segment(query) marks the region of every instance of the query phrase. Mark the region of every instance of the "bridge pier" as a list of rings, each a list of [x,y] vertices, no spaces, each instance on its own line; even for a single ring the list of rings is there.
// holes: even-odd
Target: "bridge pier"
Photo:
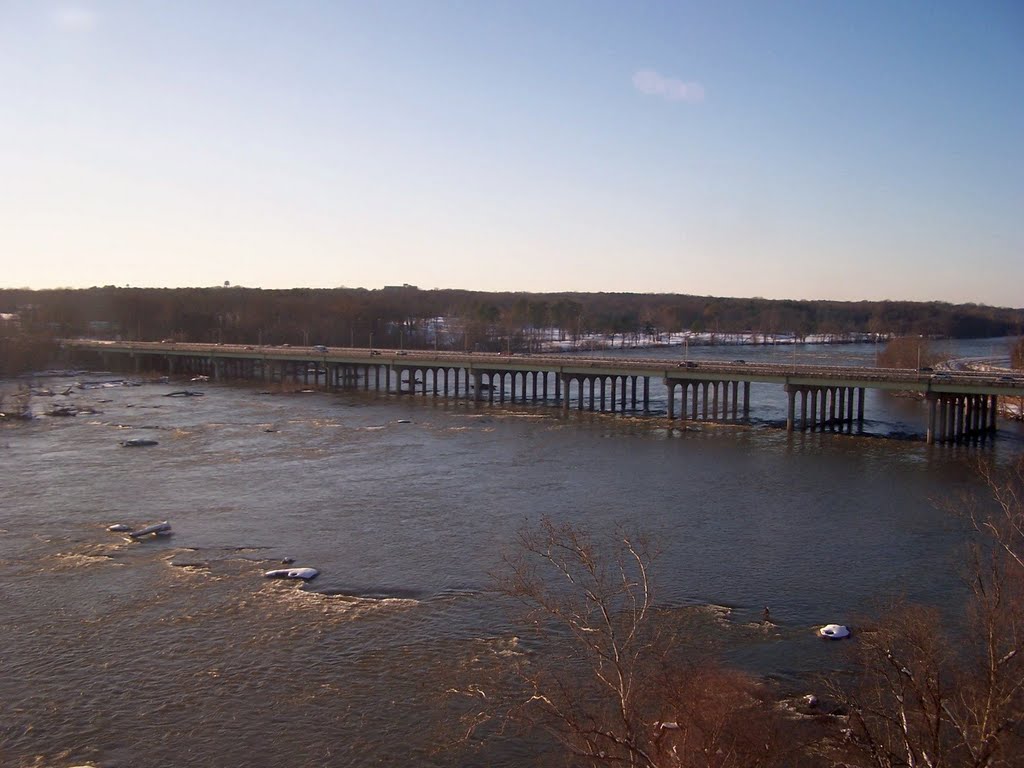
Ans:
[[[787,383],[784,388],[787,395],[787,409],[786,426],[787,432],[792,433],[797,429],[797,398],[799,394],[799,430],[804,431],[820,431],[826,428],[852,432],[854,420],[854,388],[842,386],[836,387],[828,386],[798,385]],[[863,404],[863,391],[861,388],[858,409],[862,424]]]
[[[967,439],[982,439],[996,432],[997,396],[984,394],[954,394],[928,393],[926,397],[927,411],[927,423],[926,440],[927,444],[942,443],[959,443]]]

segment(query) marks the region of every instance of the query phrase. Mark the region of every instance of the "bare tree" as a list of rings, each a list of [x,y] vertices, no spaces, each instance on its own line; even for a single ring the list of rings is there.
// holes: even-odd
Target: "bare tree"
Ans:
[[[968,499],[962,509],[982,536],[969,549],[967,575],[969,594],[963,622],[948,628],[938,610],[919,606],[899,607],[883,617],[879,630],[860,635],[857,686],[836,686],[834,692],[850,712],[849,750],[842,755],[842,764],[886,768],[897,766],[957,767],[1024,766],[1024,651],[1024,476],[1024,457],[1010,471],[998,472],[985,465],[982,470],[989,492],[985,499]]]
[[[671,612],[655,606],[651,579],[652,553],[643,538],[620,531],[614,539],[597,541],[579,528],[546,520],[520,533],[517,551],[506,558],[507,570],[499,577],[500,591],[524,607],[522,646],[532,652],[511,655],[509,693],[502,695],[500,686],[469,685],[460,692],[488,705],[473,708],[470,730],[490,719],[521,730],[527,738],[542,730],[564,751],[572,765],[620,765],[656,768],[675,766],[718,768],[799,765],[799,739],[760,685],[742,673],[725,670],[693,653]]]

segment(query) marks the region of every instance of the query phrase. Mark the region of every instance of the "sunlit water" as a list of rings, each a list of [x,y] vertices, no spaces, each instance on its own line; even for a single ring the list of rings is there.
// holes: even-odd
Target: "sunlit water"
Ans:
[[[517,630],[490,585],[522,524],[547,516],[606,534],[620,522],[646,532],[661,551],[655,571],[658,601],[666,607],[721,606],[705,631],[718,635],[728,660],[794,688],[809,684],[815,673],[841,665],[841,644],[823,644],[812,633],[823,622],[857,622],[901,595],[956,610],[962,591],[957,565],[966,525],[940,504],[979,487],[969,463],[981,454],[1003,462],[1021,450],[1019,431],[1009,427],[987,446],[925,446],[922,441],[814,433],[791,436],[771,427],[783,398],[755,389],[754,425],[681,431],[652,418],[569,413],[550,407],[503,409],[433,398],[286,392],[260,394],[255,388],[202,385],[205,397],[166,398],[180,383],[79,391],[65,399],[100,412],[0,428],[0,765],[66,767],[84,762],[114,766],[519,765],[535,746],[498,739],[471,753],[443,748],[453,738],[455,714],[443,692],[481,658],[507,650]],[[870,433],[920,433],[924,414],[918,402],[869,397]],[[136,543],[105,530],[113,522],[143,523],[170,519],[173,537]],[[308,586],[264,579],[261,573],[287,557],[322,571]],[[153,448],[123,449],[118,441],[139,435],[160,441]],[[778,627],[767,632],[754,628],[767,604]]]

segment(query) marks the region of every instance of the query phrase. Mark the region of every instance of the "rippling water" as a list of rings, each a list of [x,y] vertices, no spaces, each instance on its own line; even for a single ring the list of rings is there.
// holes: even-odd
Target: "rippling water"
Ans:
[[[829,621],[855,621],[889,597],[905,596],[955,608],[961,591],[956,566],[964,525],[934,504],[977,486],[968,461],[981,452],[1003,460],[1021,449],[1013,430],[983,450],[824,433],[789,436],[775,429],[703,426],[700,431],[667,430],[655,419],[571,413],[565,418],[555,408],[501,409],[431,399],[296,393],[260,394],[251,388],[204,385],[205,398],[167,398],[173,384],[77,391],[70,399],[101,412],[72,418],[46,418],[0,428],[0,596],[3,618],[0,651],[0,765],[65,767],[86,762],[115,766],[518,765],[536,745],[497,740],[471,755],[441,750],[455,720],[442,695],[451,677],[508,646],[515,631],[489,582],[521,524],[547,515],[605,533],[621,521],[646,531],[663,551],[656,568],[659,601],[668,607],[719,605],[717,631],[730,660],[791,685],[840,662],[837,647],[816,642],[811,629]],[[918,404],[881,399],[868,410],[880,433],[922,421]],[[105,530],[113,522],[142,524],[169,518],[176,533],[167,539],[135,543]],[[309,586],[266,580],[260,575],[287,556],[323,571]],[[746,631],[767,604],[779,629],[769,634]],[[139,435],[160,441],[153,449],[122,449],[118,441]]]

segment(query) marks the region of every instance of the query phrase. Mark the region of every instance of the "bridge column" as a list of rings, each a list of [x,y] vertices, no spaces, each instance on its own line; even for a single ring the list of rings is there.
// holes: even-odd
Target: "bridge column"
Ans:
[[[940,442],[945,443],[950,441],[951,430],[951,412],[949,395],[939,395],[940,415]]]
[[[606,402],[606,378],[602,376],[597,377],[597,382],[600,386],[599,400],[600,406],[600,411],[604,413]]]
[[[712,413],[711,417],[713,420],[717,420],[719,415],[719,389],[721,382],[715,381],[710,384],[712,391],[712,407],[711,411]]]
[[[926,436],[926,444],[930,445],[935,443],[936,412],[937,408],[937,398],[935,394],[929,392],[926,397],[928,412],[928,417]]]
[[[787,394],[787,398],[788,402],[787,407],[787,417],[786,428],[788,433],[792,433],[794,430],[795,416],[795,406],[796,390],[792,385],[786,384],[784,389]]]
[[[643,380],[643,408],[645,412],[649,410],[649,377],[644,375]]]
[[[477,370],[472,372],[473,380],[473,401],[478,403],[482,401],[483,372]]]
[[[836,389],[838,394],[837,415],[838,423],[840,431],[844,431],[846,423],[845,417],[846,405],[846,387],[840,387]]]
[[[556,402],[563,412],[567,413],[569,409],[569,379],[564,373],[555,373],[555,396]]]
[[[596,384],[595,377],[588,377],[589,383],[589,411],[595,411],[596,395]]]
[[[743,420],[749,420],[750,400],[750,382],[745,380],[744,385],[743,412]]]
[[[681,405],[679,414],[679,418],[684,422],[687,418],[687,400],[690,383],[686,381],[682,381],[678,383],[681,392],[680,401]]]
[[[623,375],[621,379],[622,386],[621,393],[620,411],[625,412],[627,409],[627,393],[631,377],[627,375]],[[635,406],[635,377],[632,377],[634,389],[634,408]]]
[[[998,395],[991,395],[990,400],[988,430],[990,433],[995,434],[997,430],[997,422],[996,420],[998,408],[997,406],[998,402]]]
[[[672,421],[675,417],[675,395],[676,383],[665,378],[665,383],[667,390],[667,405],[668,419]],[[684,412],[685,410],[685,394],[686,390],[684,385],[683,389],[684,397]]]
[[[616,410],[617,386],[617,377],[613,375],[610,379],[610,397],[609,399],[610,409],[613,414]]]
[[[857,417],[858,431],[863,431],[864,417],[864,411],[865,389],[864,387],[859,387],[858,390]]]
[[[810,390],[810,427],[811,431],[815,431],[817,429],[818,409],[818,388],[813,386]]]
[[[704,421],[708,419],[708,393],[709,381],[701,381],[702,401],[701,417]]]

